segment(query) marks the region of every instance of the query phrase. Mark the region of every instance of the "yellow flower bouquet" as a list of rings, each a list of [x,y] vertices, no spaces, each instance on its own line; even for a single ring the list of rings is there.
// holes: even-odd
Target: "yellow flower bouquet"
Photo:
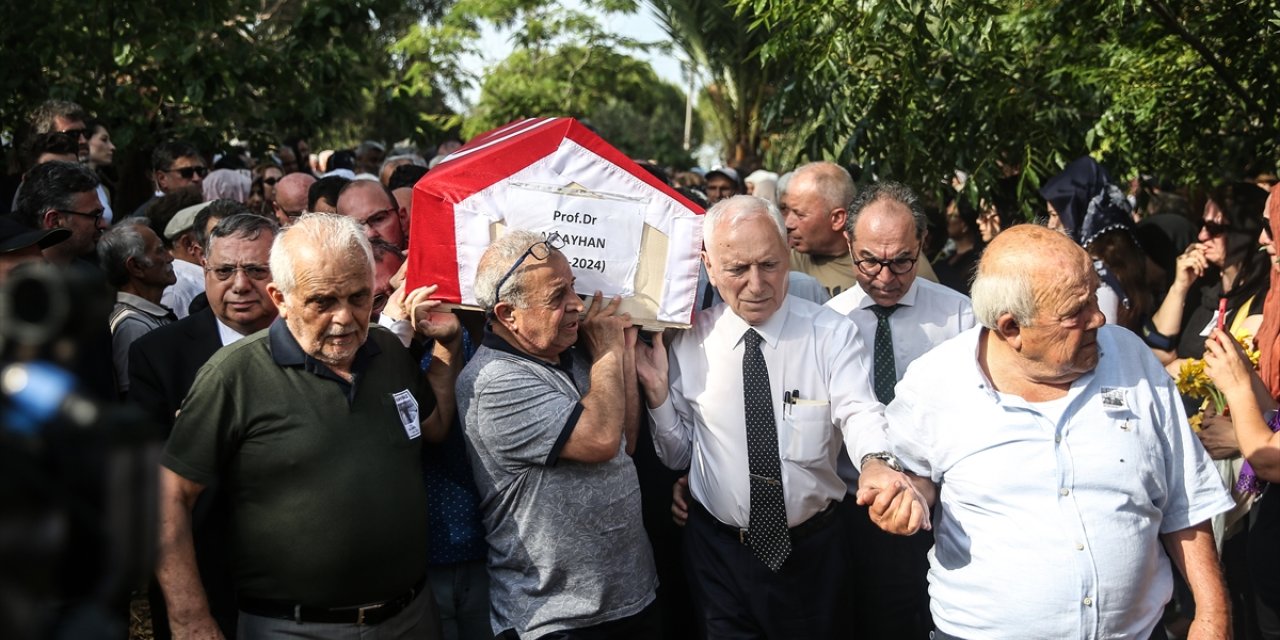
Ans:
[[[1225,399],[1205,372],[1204,360],[1187,358],[1182,362],[1176,381],[1176,385],[1179,392],[1189,397],[1206,401],[1211,400],[1217,413],[1222,414],[1227,409]],[[1252,365],[1256,368],[1261,353],[1254,348],[1252,337],[1246,331],[1232,332],[1233,338],[1240,344]],[[1188,418],[1192,428],[1198,431],[1202,420],[1202,412]]]

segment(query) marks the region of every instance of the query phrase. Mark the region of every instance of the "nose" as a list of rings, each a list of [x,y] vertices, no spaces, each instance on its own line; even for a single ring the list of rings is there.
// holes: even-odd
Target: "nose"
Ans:
[[[201,184],[204,178],[198,173],[192,174],[192,184]]]

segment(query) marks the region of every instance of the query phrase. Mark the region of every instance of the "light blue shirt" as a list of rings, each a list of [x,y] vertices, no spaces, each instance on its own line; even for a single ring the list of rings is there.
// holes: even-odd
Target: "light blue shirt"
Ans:
[[[899,385],[887,412],[889,445],[906,467],[939,483],[939,505],[934,511],[935,547],[930,553],[931,610],[935,624],[943,632],[965,638],[1148,638],[1172,593],[1170,564],[1158,536],[1191,527],[1231,508],[1232,503],[1201,444],[1188,427],[1174,383],[1138,337],[1124,329],[1107,324],[1096,332],[1101,357],[1095,370],[1074,381],[1065,399],[1041,405],[995,391],[976,361],[982,327],[965,332],[914,361]]]

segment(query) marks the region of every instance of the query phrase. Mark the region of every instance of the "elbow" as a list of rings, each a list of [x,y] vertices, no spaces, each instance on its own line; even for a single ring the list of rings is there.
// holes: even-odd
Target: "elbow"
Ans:
[[[1273,483],[1280,482],[1280,449],[1272,447],[1266,447],[1254,452],[1246,458],[1258,478]]]

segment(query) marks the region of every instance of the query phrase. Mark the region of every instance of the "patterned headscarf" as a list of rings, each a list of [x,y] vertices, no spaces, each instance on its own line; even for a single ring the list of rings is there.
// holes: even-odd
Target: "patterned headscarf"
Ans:
[[[1040,190],[1040,194],[1054,207],[1068,235],[1086,249],[1092,241],[1105,232],[1117,229],[1129,230],[1132,226],[1131,206],[1121,190],[1113,182],[1106,170],[1090,157],[1084,156],[1070,163],[1063,172],[1046,182]]]

